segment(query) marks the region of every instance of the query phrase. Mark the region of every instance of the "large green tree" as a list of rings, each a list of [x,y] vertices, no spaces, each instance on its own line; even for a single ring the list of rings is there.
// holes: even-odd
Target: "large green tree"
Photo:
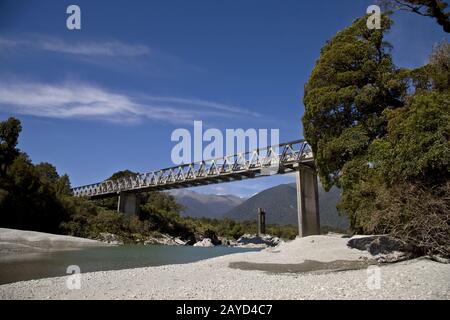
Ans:
[[[381,40],[391,24],[385,16],[382,30],[367,30],[364,16],[338,34],[326,44],[305,88],[303,125],[305,137],[312,146],[319,175],[326,189],[336,185],[342,187],[342,198],[338,207],[340,211],[348,215],[353,231],[365,233],[390,233],[416,245],[422,252],[449,255],[450,229],[450,48],[446,41],[435,47],[427,65],[413,70],[400,70],[393,65],[388,51],[389,45]]]
[[[330,189],[333,185],[341,186],[341,176],[343,167],[349,162],[366,153],[371,141],[384,134],[386,125],[382,112],[388,107],[393,108],[402,106],[405,92],[405,84],[400,76],[400,72],[393,64],[389,53],[390,45],[383,40],[384,34],[390,27],[391,22],[387,17],[383,17],[382,30],[369,30],[366,25],[366,17],[357,20],[349,27],[339,32],[322,48],[320,57],[315,66],[305,87],[304,99],[305,111],[303,118],[304,136],[311,145],[314,153],[317,167],[322,183],[326,189]]]

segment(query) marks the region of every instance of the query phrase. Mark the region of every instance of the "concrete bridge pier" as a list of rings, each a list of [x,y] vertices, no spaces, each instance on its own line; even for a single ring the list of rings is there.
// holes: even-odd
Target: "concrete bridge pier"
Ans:
[[[297,200],[298,219],[299,227],[299,237],[303,237],[311,235],[316,235],[320,234],[320,220],[319,209],[318,186],[317,176],[315,170],[312,168],[305,166],[298,165],[295,172],[296,178]]]
[[[265,212],[262,208],[258,208],[258,235],[260,236],[265,234],[266,232],[266,225],[265,216]]]
[[[138,215],[139,213],[139,198],[136,193],[132,193],[120,192],[118,195],[118,204],[117,211],[123,213],[127,215]]]

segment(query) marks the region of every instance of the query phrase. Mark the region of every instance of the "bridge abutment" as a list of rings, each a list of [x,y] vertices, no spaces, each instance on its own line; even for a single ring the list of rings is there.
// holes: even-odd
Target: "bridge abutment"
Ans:
[[[117,211],[123,213],[127,215],[138,215],[139,213],[139,198],[137,194],[133,193],[120,192],[118,196],[118,204]]]
[[[295,172],[296,178],[297,200],[298,221],[299,227],[299,237],[303,237],[311,235],[316,235],[320,234],[320,220],[319,209],[318,186],[317,175],[314,169],[306,166],[297,166]]]

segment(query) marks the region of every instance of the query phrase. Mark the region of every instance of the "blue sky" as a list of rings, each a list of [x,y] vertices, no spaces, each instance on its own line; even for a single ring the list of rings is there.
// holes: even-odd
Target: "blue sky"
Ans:
[[[23,127],[19,147],[27,153],[35,163],[46,161],[55,165],[60,173],[68,173],[73,186],[101,181],[117,170],[128,169],[141,172],[171,166],[171,149],[176,144],[169,139],[175,128],[192,129],[194,120],[202,120],[205,126],[219,128],[279,128],[281,142],[302,138],[301,117],[303,113],[302,97],[303,87],[326,40],[361,16],[373,1],[336,1],[262,0],[226,1],[222,0],[116,1],[48,1],[0,0],[0,121],[14,115],[22,121]],[[395,23],[388,38],[394,46],[393,56],[397,65],[405,67],[419,66],[425,63],[434,43],[442,40],[447,36],[432,19],[406,13],[394,15]],[[278,176],[198,188],[200,192],[234,194],[248,196],[273,185],[294,181],[292,176]],[[80,5],[82,15],[82,30],[66,29],[66,7],[71,4]]]

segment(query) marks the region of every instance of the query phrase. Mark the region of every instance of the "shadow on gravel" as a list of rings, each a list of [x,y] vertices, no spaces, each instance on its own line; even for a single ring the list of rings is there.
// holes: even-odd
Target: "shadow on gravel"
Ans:
[[[236,262],[231,262],[228,267],[243,270],[253,270],[264,271],[270,273],[314,273],[319,274],[333,272],[362,269],[366,268],[370,265],[376,265],[377,261],[361,261],[341,260],[337,260],[329,262],[323,262],[311,260],[306,260],[302,263],[296,264],[284,264],[262,263]]]

